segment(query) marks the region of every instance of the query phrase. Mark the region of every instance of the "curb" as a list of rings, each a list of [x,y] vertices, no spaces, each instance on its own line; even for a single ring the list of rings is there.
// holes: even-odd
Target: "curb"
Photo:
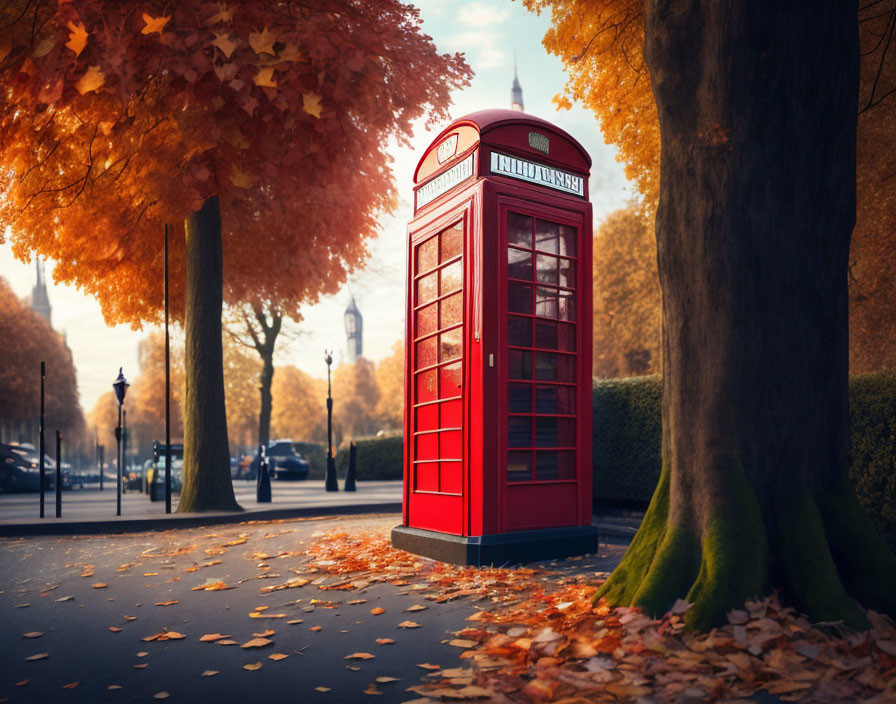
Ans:
[[[219,524],[232,524],[294,518],[379,513],[401,513],[402,502],[362,504],[253,510],[238,512],[216,513],[171,514],[159,517],[155,517],[94,521],[45,519],[39,523],[0,524],[0,537],[13,537],[59,535],[113,534],[187,528]]]

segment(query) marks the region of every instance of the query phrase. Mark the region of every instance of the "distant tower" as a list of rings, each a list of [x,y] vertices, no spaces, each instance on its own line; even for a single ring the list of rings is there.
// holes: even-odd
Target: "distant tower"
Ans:
[[[348,362],[354,363],[363,356],[362,349],[363,320],[361,314],[356,305],[353,295],[351,301],[344,314],[345,328],[347,336],[347,344]]]
[[[517,72],[516,57],[514,63],[514,76],[511,94],[511,110],[524,111],[524,106],[521,86],[518,79]]]
[[[31,303],[32,309],[40,315],[51,325],[51,307],[46,286],[44,264],[38,256],[36,259],[36,283],[32,290]]]

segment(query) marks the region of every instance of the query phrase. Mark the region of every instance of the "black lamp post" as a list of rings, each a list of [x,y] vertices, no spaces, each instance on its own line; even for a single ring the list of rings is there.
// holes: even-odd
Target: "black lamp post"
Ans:
[[[118,403],[118,426],[116,430],[117,448],[117,510],[116,515],[121,516],[121,495],[122,473],[122,407],[129,384],[123,374],[122,368],[120,368],[119,374],[113,386]]]
[[[335,459],[333,455],[332,442],[332,414],[333,402],[331,394],[331,377],[332,351],[325,351],[325,360],[328,370],[328,391],[327,402],[328,424],[328,449],[327,460],[326,481],[325,486],[327,491],[338,491],[338,484],[336,474]]]

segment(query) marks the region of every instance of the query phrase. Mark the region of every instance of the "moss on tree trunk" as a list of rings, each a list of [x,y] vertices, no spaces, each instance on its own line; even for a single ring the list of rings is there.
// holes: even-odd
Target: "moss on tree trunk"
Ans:
[[[660,200],[656,223],[659,271],[663,290],[663,472],[651,505],[625,559],[598,593],[614,604],[640,605],[656,616],[682,597],[694,604],[685,617],[692,627],[706,629],[724,622],[727,611],[776,588],[814,620],[840,620],[857,629],[868,624],[852,597],[866,606],[896,614],[896,561],[862,511],[847,478],[847,259],[855,212],[855,152],[858,73],[857,6],[833,0],[811,4],[775,1],[647,0],[645,18],[645,50],[658,109],[662,144]]]
[[[184,446],[184,477],[178,512],[225,510],[241,510],[235,499],[231,478],[224,394],[222,338],[222,312],[223,290],[221,226],[219,201],[216,196],[206,200],[201,209],[186,219],[185,350]]]

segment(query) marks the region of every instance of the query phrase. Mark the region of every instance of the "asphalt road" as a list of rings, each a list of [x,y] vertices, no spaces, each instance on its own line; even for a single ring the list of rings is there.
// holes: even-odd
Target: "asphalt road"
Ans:
[[[314,584],[261,594],[259,588],[303,575],[303,550],[326,530],[385,531],[400,522],[398,514],[255,523],[108,536],[0,538],[0,702],[112,702],[153,701],[161,691],[172,701],[289,701],[347,703],[367,700],[364,690],[379,676],[395,677],[398,681],[376,685],[383,694],[373,700],[386,703],[411,701],[419,696],[405,689],[426,679],[427,671],[417,665],[428,662],[446,668],[463,666],[460,649],[447,644],[453,633],[469,625],[465,618],[490,604],[462,599],[438,604],[407,588],[380,583],[355,591],[320,591]],[[625,551],[625,539],[616,544],[602,544],[598,555],[553,563],[550,568],[569,575],[612,570]],[[239,647],[267,629],[273,643],[261,649]],[[220,580],[237,588],[219,591],[192,591],[195,586]],[[146,642],[142,639],[167,630],[184,634],[184,639]],[[201,635],[226,634],[236,645],[200,642]],[[422,627],[410,630],[397,625],[410,617]],[[358,651],[376,656],[365,660],[345,660]],[[428,608],[410,614],[404,610],[416,603]],[[394,644],[377,644],[377,638],[393,638]],[[260,559],[257,553],[287,556]],[[278,661],[268,657],[276,653],[289,656]],[[261,662],[259,670],[243,668]],[[373,607],[386,610],[373,616]]]

